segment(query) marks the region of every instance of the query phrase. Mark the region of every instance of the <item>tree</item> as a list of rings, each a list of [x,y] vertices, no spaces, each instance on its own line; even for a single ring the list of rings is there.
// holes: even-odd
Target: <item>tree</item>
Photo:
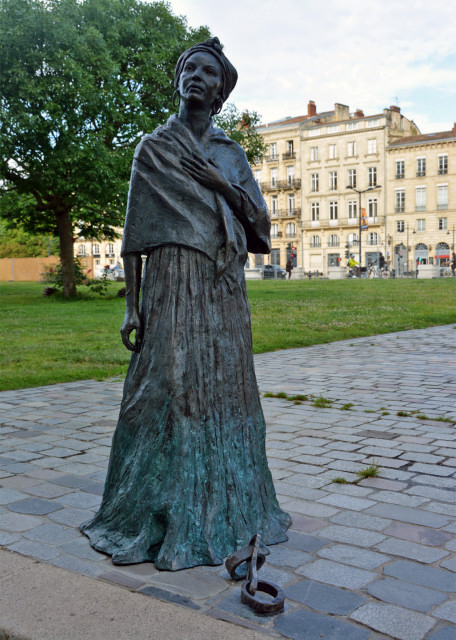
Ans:
[[[56,234],[59,238],[65,297],[76,295],[73,254],[74,235],[111,238],[115,236],[114,228],[122,224],[128,189],[128,181],[133,151],[141,136],[167,120],[172,103],[174,65],[183,49],[210,36],[208,28],[188,29],[185,18],[174,16],[166,2],[145,3],[135,0],[0,0],[0,47],[2,54],[0,75],[0,214],[11,223],[19,223],[27,232]]]
[[[0,218],[0,258],[11,257],[32,257],[54,255],[58,255],[59,249],[57,239],[49,234],[32,234],[25,231],[21,228],[8,228],[4,220]]]
[[[267,147],[261,135],[256,131],[256,127],[260,124],[261,116],[256,112],[247,110],[241,113],[234,104],[228,103],[223,111],[219,115],[214,117],[214,123],[226,132],[228,136],[242,146],[250,163],[254,163],[259,159],[261,160],[266,151]]]

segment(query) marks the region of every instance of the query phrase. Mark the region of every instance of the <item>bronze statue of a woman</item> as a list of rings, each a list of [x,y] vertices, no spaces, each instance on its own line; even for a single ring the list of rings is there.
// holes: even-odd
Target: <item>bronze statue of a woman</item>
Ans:
[[[122,251],[126,275],[127,307],[121,331],[123,342],[133,352],[126,379],[118,424],[115,431],[103,499],[97,515],[81,527],[95,549],[111,555],[114,565],[152,561],[160,570],[176,570],[197,565],[220,565],[224,558],[249,542],[252,535],[259,532],[267,545],[285,541],[290,518],[278,505],[265,451],[265,425],[253,365],[250,314],[243,271],[248,252],[266,253],[270,252],[270,217],[242,148],[213,126],[211,116],[219,111],[237,82],[237,72],[224,54],[217,37],[189,48],[179,58],[175,73],[175,96],[180,100],[179,113],[140,141],[134,156]],[[143,274],[141,254],[148,255]],[[134,344],[129,339],[134,329],[136,333]]]

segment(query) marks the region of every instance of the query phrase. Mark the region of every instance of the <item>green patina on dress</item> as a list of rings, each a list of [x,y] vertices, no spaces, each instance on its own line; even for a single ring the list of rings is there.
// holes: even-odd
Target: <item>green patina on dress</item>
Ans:
[[[111,555],[115,565],[153,561],[158,569],[176,570],[197,565],[217,565],[238,548],[247,544],[254,533],[260,533],[266,545],[285,541],[290,518],[278,505],[265,451],[265,425],[253,365],[250,314],[243,272],[248,250],[265,253],[269,251],[269,215],[242,149],[211,124],[202,139],[198,141],[175,115],[163,127],[143,139],[135,153],[123,250],[148,254],[142,278],[141,307],[144,335],[140,352],[132,354],[113,443],[102,504],[94,519],[81,526],[94,548]],[[188,178],[179,167],[179,153],[203,154],[240,193],[243,211],[232,213],[224,199]]]

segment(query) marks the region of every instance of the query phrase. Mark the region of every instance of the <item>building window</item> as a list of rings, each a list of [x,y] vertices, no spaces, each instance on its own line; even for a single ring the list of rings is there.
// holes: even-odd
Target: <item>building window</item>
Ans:
[[[276,187],[277,185],[277,168],[273,168],[271,169],[270,170],[270,183],[271,187]]]
[[[318,147],[311,147],[310,152],[310,160],[313,161],[318,161],[319,157],[318,151]]]
[[[280,265],[280,249],[278,248],[275,248],[271,249],[271,256],[270,263],[274,265]]]
[[[448,155],[446,154],[439,154],[438,159],[438,173],[441,174],[447,174],[448,172]]]
[[[81,244],[78,248],[78,256],[87,256],[86,249],[85,245]]]
[[[275,223],[271,225],[271,238],[273,238],[274,239],[279,237],[279,225]]]
[[[424,219],[417,219],[416,222],[416,231],[425,231],[426,229],[426,220]]]
[[[425,211],[426,209],[426,187],[422,186],[418,187],[416,187],[416,211]]]
[[[99,256],[100,254],[100,245],[98,244],[93,244],[92,251],[93,249],[93,255],[95,256]]]
[[[405,228],[405,222],[401,220],[402,221],[396,221],[396,228],[397,232],[404,232]]]
[[[404,212],[405,210],[405,190],[396,190],[395,195],[395,212],[397,213]]]
[[[418,158],[417,159],[417,168],[416,173],[417,177],[422,177],[426,175],[426,161],[425,157],[420,157]]]
[[[438,229],[441,230],[447,230],[448,226],[447,223],[447,219],[446,217],[444,218],[439,218],[438,221]]]
[[[357,201],[353,200],[348,202],[348,218],[351,219],[356,219],[357,217]]]
[[[329,216],[330,220],[337,220],[338,218],[338,202],[336,201],[330,201],[329,204]]]
[[[311,175],[311,192],[318,192],[319,190],[319,175],[318,173],[314,173],[312,174]]]
[[[356,122],[351,122],[346,125],[346,130],[350,131],[359,129],[358,128],[358,123]]]
[[[379,235],[375,232],[371,232],[367,234],[367,245],[373,246],[377,246],[379,243]]]
[[[348,235],[347,242],[350,247],[358,244],[358,235],[355,233],[351,233]]]
[[[289,215],[293,215],[295,212],[295,198],[294,194],[288,194],[287,202],[288,212]]]
[[[310,237],[310,247],[321,247],[321,240],[320,236],[315,235]]]
[[[356,188],[356,169],[349,169],[348,172],[348,184],[351,188],[352,187]]]
[[[442,185],[437,185],[437,209],[448,209],[448,186],[449,185],[446,184]]]
[[[261,170],[255,170],[254,175],[256,181],[259,186],[261,183]]]
[[[372,218],[376,218],[377,216],[377,198],[369,198],[368,201],[368,217]]]
[[[271,215],[277,215],[278,213],[278,196],[274,195],[275,196],[271,196]]]
[[[291,166],[287,166],[287,184],[288,186],[292,186],[294,182],[294,166],[290,165]]]
[[[270,144],[270,160],[277,159],[277,142],[276,144],[275,142]]]
[[[377,140],[375,139],[368,139],[368,154],[376,154],[377,152]]]
[[[338,125],[329,125],[327,128],[327,133],[329,134],[333,134],[338,132]]]
[[[404,178],[405,170],[405,161],[403,160],[400,160],[396,161],[396,176],[395,174],[396,179],[402,179]]]
[[[375,167],[370,167],[368,170],[368,186],[376,186],[377,184],[377,168]]]
[[[295,237],[296,235],[296,227],[295,223],[288,223],[286,226],[286,237],[288,238]]]
[[[348,142],[347,153],[348,156],[351,157],[356,156],[356,142]]]
[[[330,144],[329,147],[329,159],[336,159],[337,157],[337,146],[334,144]]]
[[[111,256],[111,258],[114,254],[114,244],[112,243],[108,243],[107,245],[106,252],[107,256]]]
[[[97,259],[93,262],[95,262],[95,265],[100,265],[100,259]]]
[[[328,239],[328,246],[331,247],[336,247],[340,246],[339,236],[336,234],[331,234]]]
[[[320,135],[321,131],[321,129],[320,128],[316,128],[314,129],[310,129],[308,134],[310,138],[311,137],[314,137]]]
[[[332,190],[336,190],[337,188],[337,171],[330,171],[329,174],[329,189]]]
[[[370,128],[371,127],[375,127],[379,126],[379,120],[377,119],[368,119],[370,120],[366,120],[366,126]]]
[[[319,202],[313,202],[311,205],[311,220],[314,221],[319,221]]]
[[[287,152],[289,153],[293,153],[294,149],[294,144],[293,140],[288,140],[286,144]]]

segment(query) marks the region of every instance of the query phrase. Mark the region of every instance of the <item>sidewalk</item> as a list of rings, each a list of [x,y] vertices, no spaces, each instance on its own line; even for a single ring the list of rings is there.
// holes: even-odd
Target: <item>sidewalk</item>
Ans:
[[[91,516],[99,504],[122,388],[122,381],[88,381],[0,393],[0,561],[0,639],[67,640],[218,639],[283,637],[298,640],[455,640],[456,631],[456,326],[450,325],[254,356],[260,391],[309,396],[299,404],[284,398],[266,397],[262,400],[268,427],[268,456],[280,502],[294,517],[287,544],[273,546],[260,575],[283,586],[288,600],[284,614],[262,619],[240,603],[240,585],[231,582],[223,567],[200,567],[175,573],[156,571],[151,563],[117,568],[104,555],[94,551],[76,527]],[[360,480],[355,473],[374,463],[380,468],[379,476]]]

